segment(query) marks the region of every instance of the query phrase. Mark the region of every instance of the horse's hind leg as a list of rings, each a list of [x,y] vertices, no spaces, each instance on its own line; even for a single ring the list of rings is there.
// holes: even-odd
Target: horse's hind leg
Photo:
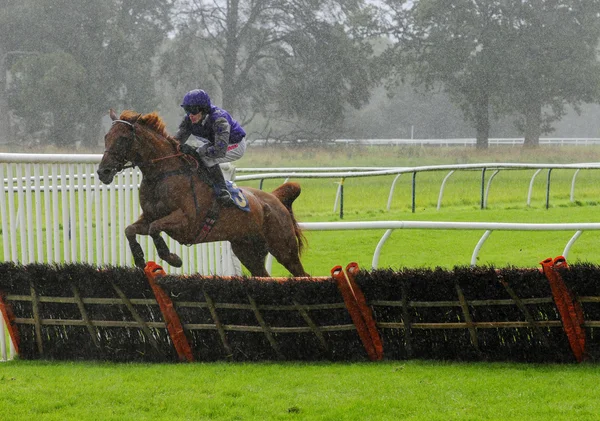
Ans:
[[[231,242],[232,251],[240,261],[253,276],[258,277],[268,277],[269,274],[265,267],[265,259],[268,253],[264,240],[260,238],[247,238],[245,239]]]
[[[310,275],[305,271],[299,257],[299,248],[295,234],[291,233],[285,236],[282,232],[277,235],[273,233],[267,236],[268,245],[268,249],[278,262],[282,264],[294,277],[306,277]]]

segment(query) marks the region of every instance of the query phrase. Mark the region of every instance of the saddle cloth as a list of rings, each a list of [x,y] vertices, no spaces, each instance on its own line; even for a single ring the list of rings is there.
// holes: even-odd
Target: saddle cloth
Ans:
[[[231,195],[237,207],[241,210],[246,212],[250,211],[249,203],[247,199],[241,189],[236,186],[233,182],[227,180],[226,182],[227,188]]]

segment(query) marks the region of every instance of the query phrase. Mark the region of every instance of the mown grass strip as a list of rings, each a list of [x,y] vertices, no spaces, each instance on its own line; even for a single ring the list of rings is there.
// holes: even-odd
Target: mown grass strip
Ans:
[[[212,420],[251,419],[355,420],[359,419],[394,420],[593,420],[600,411],[597,386],[600,367],[596,365],[533,365],[498,363],[393,362],[348,364],[306,363],[266,363],[244,364],[222,363],[200,364],[170,364],[54,363],[15,361],[0,365],[0,418],[5,421],[29,419],[50,420],[140,420],[151,419]]]

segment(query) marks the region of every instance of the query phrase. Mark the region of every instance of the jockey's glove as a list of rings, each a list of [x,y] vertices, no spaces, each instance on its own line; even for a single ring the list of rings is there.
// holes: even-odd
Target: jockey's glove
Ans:
[[[186,144],[182,144],[181,146],[180,144],[180,152],[184,153],[191,156],[197,161],[201,161],[203,154],[202,156],[199,152],[199,148],[197,149],[194,147]]]
[[[181,144],[179,147],[180,152],[186,154],[195,154],[196,152],[196,148],[187,144]]]

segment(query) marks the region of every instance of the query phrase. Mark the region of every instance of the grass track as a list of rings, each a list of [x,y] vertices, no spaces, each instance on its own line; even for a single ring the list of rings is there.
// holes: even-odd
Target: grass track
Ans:
[[[421,361],[345,364],[273,364],[127,364],[17,361],[0,364],[0,420],[278,420],[566,420],[600,420],[599,364],[555,365],[484,363],[469,364]],[[417,213],[410,213],[410,176],[403,177],[397,188],[391,213],[384,210],[391,178],[366,181],[346,181],[346,220],[429,220],[535,222],[597,222],[599,210],[598,171],[582,172],[578,177],[575,204],[569,201],[570,174],[553,173],[551,209],[544,209],[544,177],[538,177],[531,207],[524,206],[530,174],[500,173],[494,180],[487,210],[479,210],[479,176],[475,173],[463,174],[449,181],[441,212],[435,210],[442,174],[431,174],[417,179]],[[533,151],[516,148],[502,148],[480,151],[464,148],[390,148],[384,155],[379,148],[339,149],[284,149],[277,151],[250,148],[238,167],[342,166],[408,166],[478,162],[519,162],[566,163],[600,161],[600,148],[543,148]],[[406,267],[467,264],[481,232],[451,232],[451,241],[443,231],[396,231],[385,246],[379,266]],[[480,264],[535,267],[542,258],[559,255],[572,233],[561,232],[543,234],[494,232],[480,253]],[[307,233],[311,245],[303,260],[312,274],[327,274],[333,265],[358,261],[362,267],[369,267],[374,248],[383,232],[361,232],[360,237],[353,233]],[[302,179],[303,193],[294,206],[300,221],[334,221],[340,218],[332,212],[335,183]],[[584,233],[571,252],[576,260],[599,262],[596,252],[600,234]],[[286,274],[275,265],[273,274]]]
[[[178,364],[174,365],[54,363],[15,361],[0,366],[0,419],[5,420],[173,420],[400,420],[597,420],[600,412],[600,394],[597,385],[600,367],[596,365],[533,365],[494,363],[395,362],[346,364],[283,364],[271,363],[249,364]]]

